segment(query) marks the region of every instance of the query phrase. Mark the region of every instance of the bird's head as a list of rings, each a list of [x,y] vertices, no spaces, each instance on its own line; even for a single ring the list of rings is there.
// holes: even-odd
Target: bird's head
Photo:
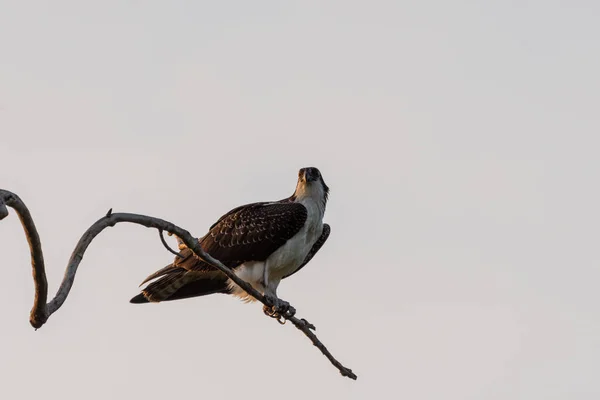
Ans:
[[[309,197],[313,198],[315,200],[319,200],[325,207],[328,197],[329,191],[329,187],[326,185],[320,172],[316,167],[307,167],[305,168],[301,168],[298,173],[298,181],[296,190],[293,196],[297,201]]]

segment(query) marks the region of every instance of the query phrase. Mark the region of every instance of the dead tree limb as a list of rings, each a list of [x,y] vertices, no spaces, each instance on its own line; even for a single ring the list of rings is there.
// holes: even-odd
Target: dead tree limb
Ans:
[[[51,315],[60,308],[68,296],[73,284],[76,272],[86,250],[94,238],[107,227],[111,227],[121,222],[128,222],[159,230],[162,240],[162,230],[177,236],[193,253],[218,269],[249,294],[268,307],[273,307],[269,300],[248,283],[241,279],[222,263],[203,251],[199,243],[187,230],[181,228],[170,222],[161,219],[143,215],[126,213],[112,213],[112,208],[108,213],[93,224],[82,236],[76,246],[70,258],[61,284],[55,296],[51,301],[47,302],[48,287],[40,238],[30,213],[23,201],[14,193],[0,189],[0,221],[8,215],[7,205],[15,210],[23,226],[30,249],[35,291],[34,304],[30,314],[30,324],[37,329],[43,326]],[[357,376],[349,369],[345,367],[335,359],[314,333],[315,327],[304,319],[299,319],[292,314],[286,314],[281,317],[292,322],[294,326],[303,332],[340,372],[344,376],[356,380]]]

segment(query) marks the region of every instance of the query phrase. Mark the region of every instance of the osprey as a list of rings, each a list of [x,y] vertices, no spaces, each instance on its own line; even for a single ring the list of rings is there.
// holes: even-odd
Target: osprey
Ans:
[[[277,298],[276,291],[281,280],[294,274],[308,263],[324,244],[330,233],[330,226],[322,223],[327,203],[329,190],[317,168],[310,167],[299,170],[296,188],[292,196],[279,201],[252,203],[235,208],[224,215],[210,227],[209,232],[198,241],[205,252],[219,260],[241,278],[267,297],[275,306],[276,313],[269,313],[273,316],[288,310],[289,304]],[[145,303],[181,299],[217,293],[231,294],[246,301],[254,301],[252,297],[216,268],[195,255],[185,246],[174,262],[147,277],[142,284],[153,281],[144,288],[141,293],[131,299],[131,303]]]

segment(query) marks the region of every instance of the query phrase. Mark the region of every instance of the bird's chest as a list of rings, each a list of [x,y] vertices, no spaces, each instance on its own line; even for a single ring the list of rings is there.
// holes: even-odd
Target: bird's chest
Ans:
[[[322,220],[324,215],[314,203],[304,204],[307,209],[307,219],[301,230],[293,237],[289,240],[269,258],[269,268],[275,277],[283,277],[295,271],[302,263],[314,244],[321,235],[323,228]]]

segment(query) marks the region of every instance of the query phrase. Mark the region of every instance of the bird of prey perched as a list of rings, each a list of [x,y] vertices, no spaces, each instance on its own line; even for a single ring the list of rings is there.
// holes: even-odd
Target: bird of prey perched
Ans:
[[[330,190],[316,167],[300,168],[295,191],[292,196],[279,201],[252,203],[235,208],[224,215],[210,227],[209,232],[199,240],[202,249],[231,269],[242,279],[249,283],[275,305],[275,315],[288,311],[289,304],[277,298],[276,290],[281,280],[294,274],[310,261],[326,241],[330,233],[330,225],[322,223]],[[131,299],[131,303],[159,302],[218,293],[231,294],[247,301],[255,300],[217,269],[193,254],[186,246],[172,263],[146,278],[142,284],[152,281],[136,296]]]

